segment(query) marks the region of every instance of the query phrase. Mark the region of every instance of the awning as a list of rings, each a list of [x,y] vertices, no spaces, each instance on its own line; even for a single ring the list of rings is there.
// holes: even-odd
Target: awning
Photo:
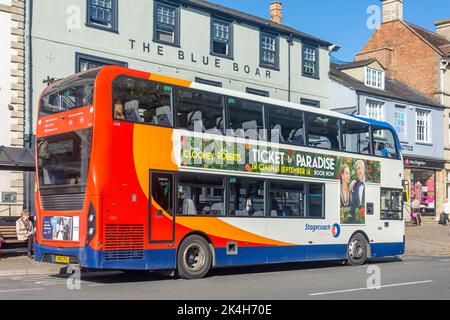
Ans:
[[[0,146],[0,170],[5,171],[34,171],[35,169],[34,150],[23,148],[16,148],[10,147]]]

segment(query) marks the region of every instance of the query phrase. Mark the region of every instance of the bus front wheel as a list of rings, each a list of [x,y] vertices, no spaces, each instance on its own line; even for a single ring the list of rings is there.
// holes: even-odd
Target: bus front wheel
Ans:
[[[212,256],[208,242],[202,237],[197,235],[193,235],[184,240],[179,248],[177,258],[177,262],[178,276],[183,279],[199,279],[204,277],[210,270],[212,263]]]
[[[349,265],[354,266],[360,266],[366,263],[368,252],[368,246],[367,242],[365,238],[362,234],[358,233],[353,235],[348,245],[348,259],[347,261]]]

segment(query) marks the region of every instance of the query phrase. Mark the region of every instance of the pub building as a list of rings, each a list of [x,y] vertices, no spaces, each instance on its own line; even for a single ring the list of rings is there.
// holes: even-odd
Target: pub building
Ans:
[[[3,153],[28,154],[34,143],[35,126],[39,97],[45,87],[58,79],[64,78],[78,72],[106,65],[117,65],[187,80],[317,107],[330,108],[330,83],[329,74],[330,52],[338,50],[338,46],[282,24],[283,12],[281,3],[273,0],[267,8],[267,18],[258,17],[202,0],[144,0],[134,1],[112,0],[60,0],[56,1],[2,0],[0,6],[0,23],[6,35],[1,38],[0,55],[7,64],[0,80],[0,104],[7,112],[2,119],[0,146]],[[33,172],[25,173],[16,165],[24,159],[20,158],[15,161],[9,160],[2,164],[0,172],[0,216],[7,215],[18,216],[24,206],[33,212],[34,181]],[[31,170],[33,162],[26,165],[26,172]]]
[[[32,87],[34,111],[41,91],[49,81],[100,66],[112,64],[200,83],[317,107],[330,108],[330,81],[329,77],[330,51],[336,51],[340,47],[284,25],[282,21],[282,4],[274,0],[267,8],[267,19],[258,17],[202,0],[151,0],[133,1],[133,6],[129,6],[129,1],[109,0],[100,1],[88,0],[41,1],[32,8],[32,68],[33,72]]]

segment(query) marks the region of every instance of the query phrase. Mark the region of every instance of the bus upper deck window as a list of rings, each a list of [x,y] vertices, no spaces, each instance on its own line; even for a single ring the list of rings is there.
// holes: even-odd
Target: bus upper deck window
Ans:
[[[308,126],[308,145],[311,147],[315,147],[325,149],[336,150],[340,150],[339,138],[339,134],[338,119],[323,116],[315,115],[309,115],[308,118],[309,121]]]
[[[148,80],[130,77],[121,76],[114,80],[113,85],[113,115],[115,120],[124,120],[139,123],[143,123],[168,127],[173,127],[172,96],[172,87],[164,84]]]
[[[370,126],[367,124],[354,121],[342,120],[341,125],[342,136],[343,150],[348,152],[365,154],[367,155],[371,154],[371,149],[369,141],[370,133]]]
[[[186,88],[177,89],[177,107],[178,115],[177,115],[179,127],[190,131],[201,132],[210,134],[221,135],[225,135],[225,116],[224,99],[222,95]]]
[[[394,134],[390,129],[386,128],[382,128],[374,127],[373,130],[373,142],[376,156],[387,158],[399,159],[399,157],[397,145],[397,141]]]

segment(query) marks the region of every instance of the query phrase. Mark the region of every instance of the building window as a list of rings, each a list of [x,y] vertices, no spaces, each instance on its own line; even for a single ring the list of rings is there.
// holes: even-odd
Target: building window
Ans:
[[[261,66],[270,68],[274,68],[279,69],[279,44],[277,36],[265,33],[261,33],[260,44],[260,62]]]
[[[383,109],[384,103],[378,101],[368,100],[367,99],[366,110],[366,116],[371,119],[378,121],[383,121],[384,115]]]
[[[320,101],[314,100],[309,99],[301,98],[300,103],[303,105],[309,106],[311,107],[320,108]]]
[[[247,87],[245,92],[251,94],[265,97],[269,97],[270,95],[271,94],[267,91],[255,89]]]
[[[117,4],[117,0],[88,0],[87,5],[87,13],[88,18],[87,25],[105,29],[108,29],[112,31],[117,31],[117,21],[118,13]]]
[[[179,8],[158,2],[155,2],[154,13],[154,41],[163,43],[168,44],[179,45]]]
[[[129,65],[125,62],[102,58],[97,57],[88,55],[76,53],[76,65],[75,72],[82,72],[93,69],[101,67],[107,65],[116,65],[126,67]]]
[[[373,87],[381,89],[384,89],[384,73],[382,70],[378,70],[371,68],[366,68],[365,71],[365,82],[366,86]]]
[[[197,83],[198,83],[211,86],[218,87],[223,87],[223,86],[221,82],[209,80],[197,77],[195,79],[196,84]]]
[[[233,53],[232,52],[232,48],[233,30],[232,23],[220,20],[213,18],[211,21],[212,26],[211,27],[211,51],[213,55],[217,55],[225,57],[232,58]]]
[[[302,62],[303,70],[303,74],[304,76],[315,77],[319,77],[318,71],[319,61],[318,52],[319,52],[317,47],[314,47],[309,45],[303,44],[303,64]]]
[[[407,136],[406,119],[406,114],[404,111],[400,110],[396,110],[394,114],[394,127],[397,132],[397,133],[401,139],[405,140]]]
[[[416,114],[416,128],[417,134],[416,138],[417,142],[426,143],[430,143],[431,141],[430,126],[430,112],[424,111],[417,111]]]
[[[368,100],[367,99],[366,108],[366,116],[370,119],[372,119],[378,121],[383,121],[384,119],[384,113],[383,109],[384,103],[378,101]],[[379,138],[383,138],[382,134],[384,133],[381,131],[375,134],[374,133],[374,137]]]

